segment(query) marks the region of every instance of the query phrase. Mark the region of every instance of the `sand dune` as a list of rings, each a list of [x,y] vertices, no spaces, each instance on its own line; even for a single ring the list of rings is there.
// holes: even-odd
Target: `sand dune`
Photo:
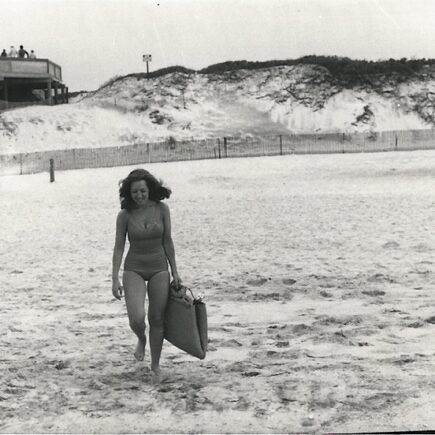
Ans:
[[[6,111],[0,115],[0,154],[71,148],[87,148],[117,146],[135,143],[163,142],[169,139],[183,140],[226,137],[275,136],[279,134],[347,133],[432,129],[434,119],[432,96],[435,92],[432,68],[428,66],[423,73],[414,75],[402,83],[395,75],[369,75],[359,85],[340,83],[323,67],[312,65],[295,65],[247,70],[243,69],[217,74],[203,74],[175,72],[152,78],[125,77],[77,99],[77,103],[50,107],[36,106]]]

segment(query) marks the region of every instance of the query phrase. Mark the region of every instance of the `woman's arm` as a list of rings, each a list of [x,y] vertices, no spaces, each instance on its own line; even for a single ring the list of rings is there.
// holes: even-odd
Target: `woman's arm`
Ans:
[[[112,292],[115,298],[120,299],[122,292],[122,287],[119,280],[119,272],[121,265],[123,255],[124,251],[127,231],[127,216],[125,210],[121,210],[117,216],[116,225],[116,230],[115,243],[113,251],[112,264]]]
[[[177,287],[181,284],[181,280],[178,275],[175,257],[175,251],[171,233],[171,223],[169,207],[164,203],[160,203],[161,205],[164,226],[163,243],[164,250],[170,266],[173,279],[176,287]]]

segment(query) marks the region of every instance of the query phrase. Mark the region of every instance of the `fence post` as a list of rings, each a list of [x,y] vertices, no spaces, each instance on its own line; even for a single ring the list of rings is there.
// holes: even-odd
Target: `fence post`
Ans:
[[[228,157],[227,148],[227,139],[228,138],[224,137],[224,145],[225,157]]]
[[[396,152],[398,148],[398,138],[396,134],[395,136],[395,148]]]
[[[145,144],[147,145],[147,151],[148,161],[148,165],[150,162],[150,148],[149,143]]]
[[[220,142],[220,138],[217,139],[218,143],[218,154],[220,160],[221,158],[221,151]]]
[[[283,155],[282,142],[282,135],[279,135],[280,147],[280,153],[281,157]]]
[[[24,174],[23,173],[23,153],[20,153],[20,175]]]
[[[54,163],[54,159],[52,158],[49,159],[50,167],[50,182],[54,182],[55,180],[55,174]]]

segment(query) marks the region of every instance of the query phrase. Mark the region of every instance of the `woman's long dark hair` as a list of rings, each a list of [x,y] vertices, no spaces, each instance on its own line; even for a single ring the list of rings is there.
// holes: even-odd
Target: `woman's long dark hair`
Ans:
[[[131,192],[130,191],[132,182],[143,180],[145,181],[149,191],[149,199],[156,202],[163,200],[161,199],[169,198],[172,192],[168,187],[164,187],[162,181],[157,180],[149,171],[142,169],[135,169],[124,179],[119,182],[119,192],[121,207],[121,209],[125,209],[129,210],[133,209],[136,205],[131,196]]]

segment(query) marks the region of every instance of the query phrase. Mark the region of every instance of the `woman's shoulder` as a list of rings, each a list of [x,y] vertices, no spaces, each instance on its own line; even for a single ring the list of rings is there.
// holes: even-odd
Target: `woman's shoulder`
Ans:
[[[157,208],[163,213],[167,213],[169,212],[169,208],[167,204],[166,203],[162,201],[157,201],[156,204]]]
[[[123,209],[119,211],[117,216],[117,220],[124,223],[127,223],[130,214],[128,210],[127,209]]]

